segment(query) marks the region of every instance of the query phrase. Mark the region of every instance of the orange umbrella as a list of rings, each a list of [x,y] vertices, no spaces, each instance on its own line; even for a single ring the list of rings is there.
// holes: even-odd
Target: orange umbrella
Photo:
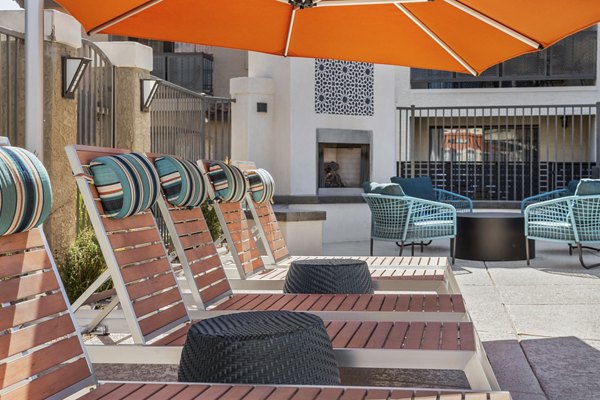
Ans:
[[[308,0],[282,0],[58,0],[60,4],[82,23],[87,31],[167,41],[184,42],[256,51],[285,56],[324,58],[379,63],[477,74],[502,61],[546,47],[573,33],[600,22],[600,0]]]

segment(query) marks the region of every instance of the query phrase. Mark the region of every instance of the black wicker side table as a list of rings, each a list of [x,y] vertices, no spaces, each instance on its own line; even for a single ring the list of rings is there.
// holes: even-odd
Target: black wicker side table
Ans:
[[[317,385],[340,385],[339,371],[330,340],[322,320],[315,315],[297,312],[272,311],[238,313],[220,316],[200,321],[191,326],[182,353],[178,374],[179,382],[203,382],[226,383]]]
[[[310,259],[291,262],[284,286],[283,293],[308,294],[372,294],[374,291],[372,279],[366,262],[352,259]]]

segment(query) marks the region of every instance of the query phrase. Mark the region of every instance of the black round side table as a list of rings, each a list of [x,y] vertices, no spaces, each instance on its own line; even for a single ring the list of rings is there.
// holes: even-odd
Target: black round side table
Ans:
[[[181,382],[203,382],[226,383],[316,385],[340,385],[339,371],[330,340],[322,320],[315,315],[298,312],[274,311],[260,311],[224,315],[200,321],[191,326],[182,353],[177,379]]]
[[[374,289],[372,279],[366,262],[352,259],[310,259],[291,262],[284,286],[283,293],[306,294],[374,294]]]
[[[522,260],[526,259],[526,253],[524,229],[524,217],[522,213],[508,212],[477,212],[473,213],[458,213],[457,218],[456,258],[472,260],[489,261],[501,261]],[[535,258],[535,241],[528,240],[530,258]]]

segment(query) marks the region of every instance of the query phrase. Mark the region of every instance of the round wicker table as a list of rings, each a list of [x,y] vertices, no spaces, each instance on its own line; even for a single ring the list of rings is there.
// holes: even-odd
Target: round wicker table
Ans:
[[[178,374],[179,382],[203,382],[226,383],[315,385],[340,385],[340,375],[329,336],[321,319],[315,315],[297,312],[275,311],[261,311],[239,313],[220,316],[200,321],[191,326],[182,353]]]
[[[366,262],[352,259],[309,259],[291,262],[284,286],[283,293],[308,294],[374,294],[374,289],[372,279]]]

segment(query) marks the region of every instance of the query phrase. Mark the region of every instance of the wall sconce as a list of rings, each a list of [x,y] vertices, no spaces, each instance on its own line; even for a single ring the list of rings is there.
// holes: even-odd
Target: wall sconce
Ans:
[[[141,96],[141,112],[148,112],[151,104],[154,99],[160,81],[155,79],[141,79],[140,82],[141,92],[140,90]]]
[[[73,99],[75,91],[79,84],[84,73],[91,61],[91,58],[63,56],[62,59],[62,93],[63,97]]]

